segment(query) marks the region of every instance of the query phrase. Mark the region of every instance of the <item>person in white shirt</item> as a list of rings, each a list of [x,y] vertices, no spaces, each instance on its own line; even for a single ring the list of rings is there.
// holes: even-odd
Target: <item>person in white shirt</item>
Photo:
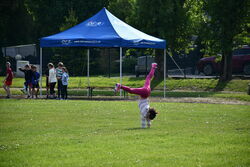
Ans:
[[[146,124],[149,129],[151,125],[151,120],[153,120],[156,116],[157,113],[154,108],[150,108],[148,98],[150,96],[151,92],[150,83],[151,83],[151,79],[153,78],[156,67],[157,69],[157,65],[156,63],[152,63],[152,67],[149,74],[147,75],[144,86],[140,88],[131,88],[126,86],[120,85],[122,84],[117,83],[115,87],[115,92],[119,91],[121,89],[130,93],[139,95],[140,96],[139,103],[139,107],[141,115],[141,126],[142,128],[146,128]]]
[[[49,70],[49,74],[48,81],[50,89],[50,98],[56,98],[55,94],[55,90],[54,90],[57,80],[56,75],[56,71],[53,64],[51,63],[49,63],[48,66]]]

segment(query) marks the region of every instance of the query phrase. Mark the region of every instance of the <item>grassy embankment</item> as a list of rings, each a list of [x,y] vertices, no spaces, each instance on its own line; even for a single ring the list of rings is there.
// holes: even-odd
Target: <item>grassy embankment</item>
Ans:
[[[250,101],[250,96],[246,94],[250,80],[233,80],[226,83],[218,84],[218,79],[167,79],[166,85],[167,89],[166,97],[210,97],[227,98],[248,101]],[[115,78],[99,77],[90,77],[90,85],[95,88],[93,95],[108,96],[114,96],[112,89],[116,83],[119,82],[119,77]],[[69,95],[83,96],[87,95],[86,87],[88,82],[86,77],[71,77],[69,83]],[[132,87],[141,87],[144,83],[144,78],[135,78],[123,77],[123,84]],[[154,79],[151,86],[155,88],[152,92],[152,96],[163,96],[163,81],[155,81]],[[21,88],[24,82],[23,78],[15,78],[12,87],[15,88]],[[13,89],[12,94],[20,95],[23,93],[18,89]],[[0,94],[4,93],[3,89],[1,89]],[[45,79],[43,79],[43,87],[45,84]],[[0,81],[4,78],[0,77]]]

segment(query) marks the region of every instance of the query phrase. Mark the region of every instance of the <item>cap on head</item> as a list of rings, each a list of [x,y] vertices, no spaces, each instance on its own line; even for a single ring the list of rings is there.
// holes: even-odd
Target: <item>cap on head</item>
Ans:
[[[11,66],[10,62],[6,62],[6,65]]]

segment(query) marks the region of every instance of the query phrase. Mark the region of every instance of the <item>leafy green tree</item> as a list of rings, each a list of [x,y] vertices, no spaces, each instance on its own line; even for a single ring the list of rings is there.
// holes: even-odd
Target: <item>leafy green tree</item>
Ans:
[[[74,17],[78,20],[77,24],[85,20],[90,17],[97,12],[103,7],[107,5],[108,5],[108,0],[83,1],[73,0],[69,1],[65,0],[41,0],[43,1],[37,0],[23,0],[25,1],[25,5],[29,13],[32,17],[33,21],[35,25],[35,29],[37,30],[36,37],[39,38],[50,35],[56,33],[58,33],[60,29],[63,24],[68,21],[64,18],[68,16],[71,17],[74,15]],[[68,11],[72,12],[74,13],[68,13],[70,12]]]
[[[31,43],[34,40],[33,35],[33,24],[32,19],[29,15],[24,5],[24,0],[14,0],[10,1],[1,1],[0,4],[0,11],[1,15],[0,16],[0,39],[1,37],[0,43],[0,47],[15,45],[27,43]]]
[[[136,3],[134,18],[135,19],[131,18],[131,22],[139,29],[151,35],[161,38],[166,39],[168,49],[170,54],[175,53],[184,52],[188,52],[188,50],[192,44],[191,41],[191,37],[194,32],[191,25],[191,19],[188,13],[191,5],[187,5],[188,2],[191,3],[190,1],[180,0],[164,0],[166,1],[158,0],[153,1],[149,0],[137,0]],[[159,65],[160,77],[163,73],[163,52],[157,49],[156,54],[156,60]]]
[[[135,0],[110,0],[109,2],[108,9],[110,12],[123,21],[129,23],[130,17],[134,14],[135,4]]]
[[[74,10],[72,9],[71,8],[68,12],[68,16],[63,17],[65,18],[65,21],[59,29],[61,30],[59,31],[64,31],[74,26],[78,23],[78,17],[77,19],[76,14]]]
[[[235,42],[240,40],[241,42],[245,42],[249,41],[249,35],[247,38],[247,30],[249,30],[249,5],[247,0],[210,0],[208,1],[204,0],[204,8],[208,22],[206,27],[209,31],[208,39],[212,39],[210,41],[214,46],[215,48],[219,48],[219,50],[222,54],[222,71],[220,79],[222,81],[226,81],[232,79],[232,51],[235,46],[239,44]]]

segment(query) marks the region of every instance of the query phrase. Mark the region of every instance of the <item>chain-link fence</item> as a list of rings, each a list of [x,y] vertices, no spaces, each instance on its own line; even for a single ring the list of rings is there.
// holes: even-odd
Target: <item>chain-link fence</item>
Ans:
[[[167,54],[166,60],[167,76],[179,76],[183,77],[187,76],[191,77],[209,75],[218,75],[220,70],[220,62],[216,60],[216,57],[210,57],[201,59],[203,54],[196,48],[187,54],[175,54],[171,57]],[[81,47],[74,48],[43,48],[43,74],[47,68],[47,64],[52,61],[56,66],[58,62],[63,62],[68,69],[71,76],[87,76],[87,48]],[[115,76],[119,76],[120,66],[119,48],[90,48],[90,75],[92,76],[101,75],[109,77]],[[8,61],[12,64],[12,68],[17,76],[22,76],[18,72],[17,68],[23,66],[28,63],[35,64],[39,67],[40,61],[38,48],[34,43],[29,45],[25,45],[6,47],[1,49],[2,52],[0,72],[4,75],[5,66],[4,62]],[[151,63],[156,61],[155,53],[154,51],[150,52],[146,49],[135,49],[131,52],[128,48],[123,50],[123,75],[127,75],[137,77],[146,75],[149,71],[151,67]],[[233,51],[233,72],[237,74],[249,75],[250,71],[250,48],[247,47]],[[163,54],[161,60],[163,61]]]
[[[39,60],[39,56],[37,54],[37,49],[35,44],[29,44],[27,45],[23,45],[13,46],[1,48],[1,54],[3,62],[2,64],[1,62],[1,67],[2,75],[5,70],[5,62],[9,61],[11,64],[12,69],[14,72],[16,77],[22,77],[23,75],[23,73],[18,70],[19,67],[23,67],[27,64],[32,64],[37,65],[37,66],[39,70],[39,64],[40,64]]]

